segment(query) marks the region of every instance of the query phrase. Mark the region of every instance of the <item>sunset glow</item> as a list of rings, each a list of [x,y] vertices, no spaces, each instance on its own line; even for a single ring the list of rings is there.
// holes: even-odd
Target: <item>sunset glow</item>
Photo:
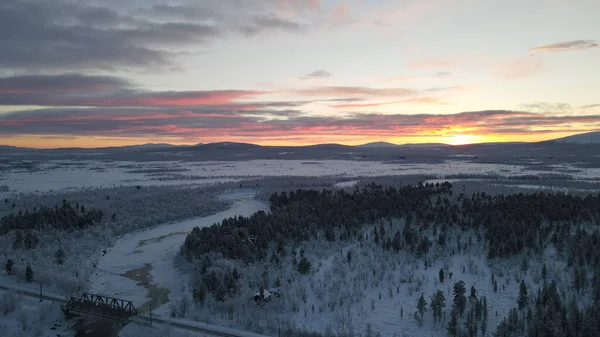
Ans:
[[[580,133],[600,130],[600,76],[600,51],[597,40],[600,24],[594,13],[600,12],[600,1],[576,0],[572,3],[550,0],[484,2],[472,0],[376,1],[300,0],[286,1],[272,0],[250,1],[247,6],[237,6],[235,1],[179,1],[166,6],[129,1],[117,2],[53,2],[42,8],[27,0],[11,0],[11,6],[0,7],[0,17],[11,17],[14,26],[0,21],[4,41],[0,60],[0,144],[38,148],[119,146],[147,143],[191,144],[230,141],[269,145],[305,145],[325,142],[355,145],[371,142],[468,144],[486,142],[538,141]],[[107,15],[85,16],[97,10]],[[511,25],[506,25],[505,17],[511,17]]]

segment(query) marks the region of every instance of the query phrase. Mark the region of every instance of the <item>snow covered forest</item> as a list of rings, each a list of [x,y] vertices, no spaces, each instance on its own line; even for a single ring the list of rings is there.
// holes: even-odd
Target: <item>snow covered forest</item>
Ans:
[[[560,193],[496,194],[458,192],[448,183],[392,187],[370,184],[365,187],[345,190],[300,190],[272,194],[269,212],[259,212],[251,216],[225,219],[218,225],[194,229],[181,248],[180,264],[192,274],[190,283],[191,299],[185,298],[173,310],[173,315],[208,318],[218,322],[229,321],[258,332],[291,334],[295,331],[313,331],[315,336],[405,336],[430,334],[456,336],[597,336],[600,332],[600,321],[595,313],[600,305],[600,195],[577,196]]]
[[[175,187],[131,186],[110,188],[93,188],[61,193],[23,194],[3,200],[0,204],[0,253],[5,259],[5,272],[25,281],[34,281],[60,293],[69,295],[86,289],[91,275],[94,271],[96,262],[118,237],[129,232],[173,221],[210,214],[226,208],[229,203],[217,197],[224,186],[201,187]]]

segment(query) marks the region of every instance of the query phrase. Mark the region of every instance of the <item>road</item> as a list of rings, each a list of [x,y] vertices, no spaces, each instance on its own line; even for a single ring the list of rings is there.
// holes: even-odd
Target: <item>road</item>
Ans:
[[[155,317],[151,317],[144,315],[139,315],[134,317],[134,320],[142,324],[145,322],[156,324],[165,324],[172,327],[193,332],[199,332],[209,336],[228,337],[267,337],[267,336],[219,326],[205,323],[174,319]],[[12,286],[0,285],[0,290],[13,290],[18,292],[25,296],[38,299],[40,298],[39,291],[35,291],[31,289]],[[61,304],[66,304],[69,299],[53,294],[43,294],[41,299],[54,302]]]

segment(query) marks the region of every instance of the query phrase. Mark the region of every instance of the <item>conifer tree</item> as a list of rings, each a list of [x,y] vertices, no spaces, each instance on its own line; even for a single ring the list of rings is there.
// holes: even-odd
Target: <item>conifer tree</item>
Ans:
[[[12,275],[12,268],[14,265],[15,264],[13,260],[12,259],[8,259],[6,262],[5,266],[5,270],[8,275]]]
[[[59,247],[55,254],[56,263],[59,265],[62,265],[64,262],[66,255],[63,249]]]
[[[422,293],[418,300],[417,305],[418,311],[421,317],[422,319],[424,314],[424,313],[426,310],[427,303],[424,297],[424,294]]]
[[[467,302],[466,295],[465,297],[466,290],[464,280],[463,282],[462,280],[455,283],[453,291],[453,302],[457,310],[461,317],[462,317],[463,314],[466,307]]]
[[[521,311],[525,308],[527,304],[528,296],[527,288],[524,282],[524,280],[522,280],[520,284],[519,295],[517,301],[518,307]]]
[[[450,316],[450,319],[448,323],[448,329],[447,329],[449,336],[455,337],[457,336],[458,328],[458,315],[457,310],[455,305],[453,305]]]
[[[25,274],[25,278],[27,282],[32,283],[34,274],[32,268],[28,265],[26,268]]]

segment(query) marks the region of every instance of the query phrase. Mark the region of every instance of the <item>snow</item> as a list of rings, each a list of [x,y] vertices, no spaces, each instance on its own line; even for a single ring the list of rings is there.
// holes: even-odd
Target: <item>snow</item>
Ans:
[[[47,301],[41,302],[37,299],[21,295],[16,295],[18,299],[16,303],[16,307],[14,311],[7,314],[0,312],[0,335],[3,337],[24,337],[28,336],[47,337],[55,337],[58,335],[66,337],[75,335],[75,333],[64,319],[63,314],[58,304]],[[0,299],[8,295],[8,291],[0,290]]]
[[[121,275],[127,272],[151,265],[150,276],[152,277],[151,284],[161,288],[169,289],[169,297],[180,298],[183,294],[184,285],[187,284],[187,279],[176,270],[173,264],[174,259],[184,241],[187,234],[195,227],[204,227],[213,225],[225,218],[237,216],[248,216],[259,210],[264,210],[267,206],[263,203],[253,199],[254,195],[246,190],[228,193],[221,197],[236,201],[228,210],[204,217],[191,219],[175,223],[162,225],[152,229],[140,231],[128,234],[121,238],[99,261],[96,273],[92,278],[91,287],[91,292],[130,300],[138,307],[150,300],[147,297],[148,290],[142,285]],[[167,306],[163,306],[158,312],[166,312]]]
[[[208,336],[212,336],[224,334],[229,334],[241,337],[266,337],[263,335],[239,330],[216,325],[170,318],[160,318],[168,324],[162,324],[154,322],[151,327],[147,327],[131,324],[124,327],[119,333],[119,337],[136,337],[140,336],[157,337],[161,337],[168,336],[173,337]],[[185,330],[177,328],[178,324],[204,329],[209,329],[215,332],[217,334],[208,334],[197,332],[192,332],[186,328]]]
[[[358,180],[353,180],[351,181],[346,181],[337,183],[333,186],[340,188],[344,188],[356,186],[358,182]]]
[[[37,283],[26,283],[19,281],[15,276],[9,276],[3,271],[0,277],[0,291],[3,291],[7,288],[20,292],[28,294],[32,294],[32,296],[39,294],[40,289],[40,285]],[[42,292],[44,296],[49,297],[57,301],[61,301],[67,299],[65,296],[57,294],[52,292],[48,292],[45,288],[42,288]]]
[[[180,185],[184,184],[207,185],[222,182],[238,181],[249,178],[290,176],[351,178],[356,177],[372,177],[390,175],[433,175],[440,178],[457,174],[514,176],[518,175],[548,173],[548,170],[533,170],[530,165],[499,164],[479,163],[462,160],[448,160],[441,163],[394,163],[373,161],[323,160],[312,161],[290,160],[273,160],[182,162],[173,161],[163,162],[127,162],[123,161],[101,162],[92,160],[78,161],[57,160],[41,163],[33,172],[26,169],[10,169],[0,172],[0,186],[5,185],[12,193],[29,192],[42,192],[89,187],[106,187],[134,185]],[[549,167],[556,172],[568,172],[574,179],[585,180],[600,178],[600,168],[580,168],[570,164],[556,164]]]

